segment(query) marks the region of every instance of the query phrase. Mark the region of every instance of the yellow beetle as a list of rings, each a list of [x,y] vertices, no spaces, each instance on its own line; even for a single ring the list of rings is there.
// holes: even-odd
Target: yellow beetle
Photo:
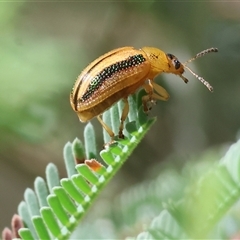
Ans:
[[[158,100],[168,101],[169,95],[166,90],[154,82],[154,78],[162,72],[175,74],[181,77],[186,84],[189,81],[182,75],[186,68],[211,91],[213,91],[212,87],[209,83],[199,76],[186,66],[186,64],[201,56],[211,52],[218,52],[217,48],[210,48],[201,52],[183,64],[172,54],[167,54],[159,49],[151,47],[144,47],[141,49],[136,49],[133,47],[123,47],[111,51],[98,58],[87,66],[78,77],[72,89],[70,96],[70,102],[73,109],[77,114],[81,122],[85,122],[97,117],[102,126],[108,133],[113,141],[114,135],[113,131],[102,121],[101,114],[122,98],[125,105],[124,105],[120,121],[119,132],[119,138],[124,138],[123,131],[124,123],[129,111],[128,96],[136,92],[140,87],[144,88],[147,94],[142,98],[143,108],[146,113],[148,110],[148,104]]]

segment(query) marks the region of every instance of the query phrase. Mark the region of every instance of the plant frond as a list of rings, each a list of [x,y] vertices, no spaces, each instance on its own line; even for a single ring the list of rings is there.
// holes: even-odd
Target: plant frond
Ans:
[[[26,227],[19,230],[19,233],[22,239],[53,239],[68,239],[71,234],[83,216],[104,187],[131,154],[141,140],[155,121],[155,118],[149,119],[142,112],[141,106],[136,115],[137,100],[131,97],[130,102],[130,114],[126,124],[125,139],[117,139],[115,143],[106,149],[101,151],[100,155],[104,163],[104,166],[96,160],[97,154],[95,135],[93,127],[90,122],[85,128],[84,133],[84,146],[79,139],[75,139],[72,143],[67,143],[64,148],[63,154],[68,178],[59,179],[57,167],[51,163],[46,167],[46,183],[42,178],[37,177],[34,184],[35,188],[35,192],[29,189],[24,193],[25,199],[19,206],[18,211],[24,222]],[[108,120],[107,124],[113,129],[117,129],[119,124],[119,115],[121,103],[118,103],[104,114],[104,119]],[[105,142],[109,140],[107,135],[104,134]]]
[[[223,231],[223,225],[220,220],[223,218],[240,198],[240,139],[238,142],[232,145],[226,154],[222,159],[206,172],[203,173],[201,177],[195,180],[195,182],[189,182],[184,189],[188,189],[181,200],[177,201],[170,201],[164,205],[165,209],[161,211],[160,215],[153,220],[148,230],[139,234],[137,239],[183,239],[199,239],[216,238],[216,235],[212,235],[212,232],[219,232],[213,229],[218,227],[218,223],[221,224],[221,231]],[[220,232],[218,236],[222,237]]]

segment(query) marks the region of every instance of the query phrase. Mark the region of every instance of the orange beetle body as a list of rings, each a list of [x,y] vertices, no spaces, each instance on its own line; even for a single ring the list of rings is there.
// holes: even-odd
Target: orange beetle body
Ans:
[[[127,100],[128,96],[136,92],[142,86],[148,94],[142,98],[144,111],[148,111],[148,104],[156,100],[168,100],[169,96],[166,90],[153,81],[156,76],[162,72],[171,73],[178,75],[186,82],[189,80],[182,76],[185,66],[179,62],[177,58],[174,55],[165,53],[159,49],[151,47],[144,47],[138,50],[132,47],[123,47],[111,51],[98,58],[87,66],[78,77],[73,87],[70,97],[70,102],[73,109],[77,114],[81,122],[85,122],[97,116],[97,118],[113,140],[114,134],[110,128],[104,123],[100,117],[101,114],[108,109],[115,103],[122,99],[124,100],[125,105],[123,109],[119,130],[119,137],[124,138],[122,133],[124,121],[128,114],[129,108]]]

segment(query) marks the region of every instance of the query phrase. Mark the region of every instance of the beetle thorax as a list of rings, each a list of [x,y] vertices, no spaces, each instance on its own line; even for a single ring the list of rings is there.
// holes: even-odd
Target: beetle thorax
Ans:
[[[169,65],[169,61],[165,53],[159,49],[151,47],[145,47],[141,49],[146,53],[146,54],[151,65],[150,73],[149,74],[149,78],[152,79],[159,74],[163,72],[168,72],[171,70],[168,68],[172,67]]]

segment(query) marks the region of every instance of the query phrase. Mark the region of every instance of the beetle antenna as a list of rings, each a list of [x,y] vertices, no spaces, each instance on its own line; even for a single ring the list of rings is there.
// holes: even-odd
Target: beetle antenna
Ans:
[[[203,78],[199,76],[188,67],[186,65],[191,62],[198,58],[203,56],[208,53],[214,52],[218,52],[218,49],[216,48],[211,48],[204,50],[198,53],[192,58],[188,60],[183,64],[184,68],[185,68],[192,74],[202,83],[209,89],[209,91],[213,92],[213,87]]]
[[[183,65],[185,66],[189,63],[198,58],[203,56],[208,53],[214,52],[218,52],[218,49],[216,48],[210,48],[205,50],[204,50],[195,55],[194,57],[186,61]]]
[[[208,82],[203,78],[199,76],[188,67],[186,66],[184,67],[193,75],[202,83],[207,87],[209,91],[213,92],[213,88],[210,84],[209,82]]]

